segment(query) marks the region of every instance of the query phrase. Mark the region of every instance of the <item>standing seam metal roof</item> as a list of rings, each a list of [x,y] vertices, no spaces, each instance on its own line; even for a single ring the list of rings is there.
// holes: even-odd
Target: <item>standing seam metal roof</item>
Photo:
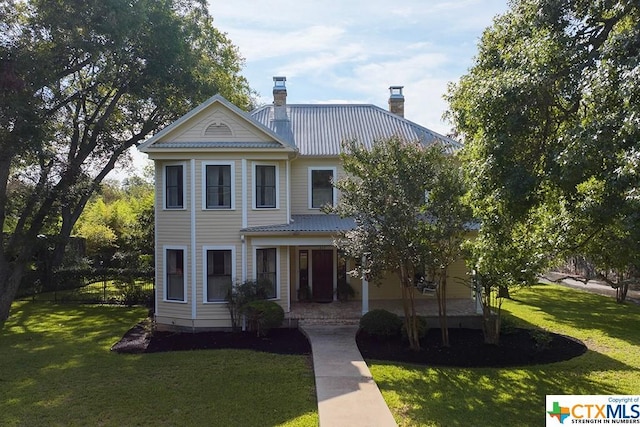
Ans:
[[[282,224],[258,226],[242,229],[241,232],[248,232],[288,233],[307,232],[332,233],[352,230],[355,226],[355,222],[353,218],[342,218],[334,214],[307,214],[303,215],[292,215],[290,224]]]
[[[350,104],[289,104],[282,108],[286,108],[286,120],[275,120],[274,105],[268,105],[258,108],[251,113],[251,117],[272,131],[298,149],[301,155],[316,156],[336,156],[340,154],[343,141],[353,138],[370,148],[375,140],[394,136],[398,136],[410,141],[419,141],[428,145],[435,143],[442,144],[449,154],[462,148],[462,144],[452,139],[437,133],[374,105]]]

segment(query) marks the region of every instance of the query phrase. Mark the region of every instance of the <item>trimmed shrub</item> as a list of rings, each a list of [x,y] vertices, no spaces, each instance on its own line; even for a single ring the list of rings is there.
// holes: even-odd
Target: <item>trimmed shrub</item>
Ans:
[[[418,330],[418,339],[421,340],[426,337],[429,328],[428,327],[427,319],[422,316],[417,316]],[[408,335],[403,321],[403,324],[401,328],[401,332],[403,340],[408,341]]]
[[[242,308],[243,313],[246,317],[249,329],[256,332],[258,336],[266,336],[271,329],[276,328],[282,325],[284,318],[284,311],[282,307],[273,301],[263,300],[256,300],[248,303]]]
[[[360,327],[363,331],[372,336],[376,336],[384,338],[388,338],[398,336],[403,323],[399,316],[386,310],[380,309],[375,309],[362,316],[360,320]]]
[[[255,281],[246,281],[244,282],[230,287],[228,291],[225,299],[227,303],[227,307],[230,313],[233,329],[238,330],[240,326],[241,318],[244,313],[244,308],[246,304],[256,300],[264,300],[268,298],[264,285]]]

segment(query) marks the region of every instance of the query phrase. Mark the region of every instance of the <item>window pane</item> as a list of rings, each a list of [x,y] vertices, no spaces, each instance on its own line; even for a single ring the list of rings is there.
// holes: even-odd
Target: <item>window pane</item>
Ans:
[[[231,208],[231,165],[206,165],[206,208]]]
[[[269,248],[267,249],[257,249],[256,253],[257,269],[257,280],[259,284],[264,285],[267,292],[267,298],[275,298],[277,295],[276,286],[277,288],[277,263],[276,248]]]
[[[331,182],[333,174],[333,170],[311,170],[312,188],[312,208],[320,208],[327,204],[334,205],[333,196],[333,186]]]
[[[184,301],[184,250],[177,250],[171,249],[166,252],[167,261],[166,286],[166,300],[173,300]]]
[[[231,250],[209,250],[207,253],[207,301],[224,301],[228,291],[231,289],[232,281],[232,275]]]
[[[276,166],[267,166],[261,165],[256,167],[256,207],[263,208],[276,208]]]
[[[165,173],[166,187],[165,191],[166,197],[166,208],[183,208],[183,169],[182,165],[165,166]]]

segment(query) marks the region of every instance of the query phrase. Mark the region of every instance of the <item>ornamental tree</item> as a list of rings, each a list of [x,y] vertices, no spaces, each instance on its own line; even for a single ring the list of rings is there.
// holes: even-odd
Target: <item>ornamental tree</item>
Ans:
[[[442,147],[438,145],[426,146],[418,142],[409,142],[396,137],[376,141],[370,150],[354,140],[346,141],[341,159],[346,176],[334,184],[341,192],[340,200],[334,211],[343,216],[354,217],[355,228],[345,233],[336,243],[347,255],[362,261],[352,274],[379,282],[387,274],[396,274],[401,288],[404,316],[404,324],[411,349],[420,349],[418,322],[414,303],[417,282],[428,267],[439,269],[442,300],[446,298],[447,268],[459,254],[460,243],[464,221],[459,213],[464,211],[459,205],[459,194],[463,191],[454,160],[445,154]],[[443,333],[444,344],[448,346],[448,335]],[[446,305],[442,305],[441,315],[446,316]]]

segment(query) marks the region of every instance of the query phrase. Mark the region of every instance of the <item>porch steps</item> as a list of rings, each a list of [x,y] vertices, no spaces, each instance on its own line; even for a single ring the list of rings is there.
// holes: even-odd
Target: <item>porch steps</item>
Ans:
[[[325,318],[308,318],[306,319],[298,319],[298,325],[302,327],[307,326],[320,326],[324,325],[331,326],[359,326],[359,319],[355,319]]]

